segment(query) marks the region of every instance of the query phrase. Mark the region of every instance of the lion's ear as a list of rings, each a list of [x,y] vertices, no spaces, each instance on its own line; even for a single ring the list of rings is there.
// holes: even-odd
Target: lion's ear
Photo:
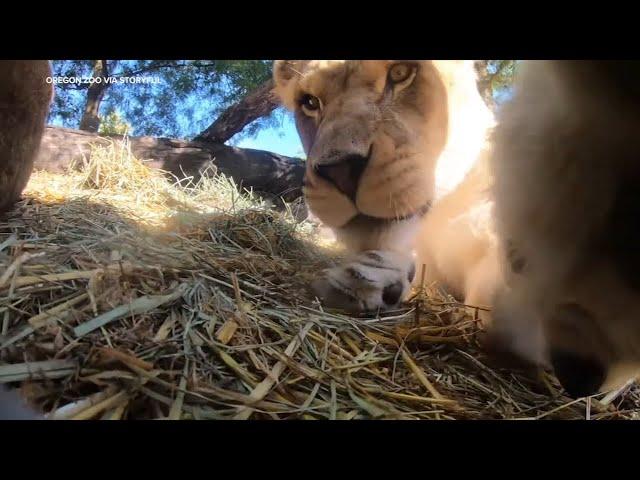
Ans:
[[[274,81],[276,86],[283,87],[296,75],[299,75],[300,71],[299,68],[302,61],[298,60],[274,60],[273,71]]]
[[[294,109],[294,99],[295,85],[303,70],[307,62],[306,60],[275,60],[273,67],[273,77],[275,86],[274,90],[276,94],[287,108]]]

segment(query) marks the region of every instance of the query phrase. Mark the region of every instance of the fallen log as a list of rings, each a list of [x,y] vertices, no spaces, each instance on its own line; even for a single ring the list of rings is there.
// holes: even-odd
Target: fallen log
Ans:
[[[144,137],[129,137],[128,139],[133,155],[153,168],[159,168],[179,177],[193,176],[195,180],[211,168],[232,178],[238,186],[263,194],[272,199],[281,198],[290,203],[302,196],[302,182],[305,165],[301,159],[283,156],[267,151],[241,148],[203,141],[187,141],[168,138]],[[105,145],[112,141],[122,141],[124,137],[116,135],[103,136],[79,130],[48,126],[45,130],[44,136],[35,163],[35,168],[55,173],[62,173],[75,165],[81,165],[82,159],[90,157],[92,144]]]

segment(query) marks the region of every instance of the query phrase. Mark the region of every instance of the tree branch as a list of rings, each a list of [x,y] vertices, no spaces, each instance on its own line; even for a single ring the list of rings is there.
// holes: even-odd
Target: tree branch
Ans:
[[[104,77],[108,76],[108,65],[106,60],[95,60],[94,69],[92,75],[94,78],[101,77],[103,81],[99,83],[97,82],[91,83],[87,91],[87,95],[84,112],[80,122],[79,129],[91,132],[97,132],[100,124],[99,110],[102,99],[109,84],[105,82]]]
[[[228,108],[206,129],[194,138],[194,141],[205,141],[215,143],[224,143],[240,131],[247,125],[257,119],[268,115],[279,106],[279,104],[273,93],[273,80],[268,80],[255,90],[236,103]]]

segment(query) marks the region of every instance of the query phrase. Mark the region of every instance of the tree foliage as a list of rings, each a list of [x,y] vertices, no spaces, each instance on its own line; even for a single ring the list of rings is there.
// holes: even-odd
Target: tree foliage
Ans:
[[[476,69],[478,73],[478,86],[481,94],[489,106],[493,107],[505,100],[509,98],[513,81],[516,73],[519,62],[516,60],[478,60],[476,63]]]
[[[117,111],[113,110],[108,114],[103,117],[99,128],[98,133],[102,135],[128,135],[131,130],[131,125],[124,120],[118,113]]]
[[[124,83],[109,83],[99,110],[102,119],[117,110],[124,121],[133,126],[131,134],[191,138],[201,132],[227,108],[270,78],[272,61],[240,60],[107,60],[109,76],[115,79],[130,79]],[[80,124],[89,83],[58,83],[56,87],[56,96],[50,118],[67,127],[76,128]],[[61,60],[53,62],[54,76],[91,78],[94,60]],[[281,120],[281,112],[277,112],[254,122],[243,131],[242,135],[252,135],[261,127],[277,125]],[[144,83],[130,83],[131,78],[152,80]]]

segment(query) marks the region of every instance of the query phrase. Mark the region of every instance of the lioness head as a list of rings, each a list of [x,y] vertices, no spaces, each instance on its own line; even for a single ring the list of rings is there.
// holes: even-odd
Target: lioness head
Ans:
[[[438,174],[436,165],[445,152],[450,150],[452,138],[458,138],[458,151],[463,152],[484,140],[484,129],[490,116],[477,91],[472,63],[460,61],[421,61],[281,60],[274,63],[275,90],[285,106],[294,112],[297,129],[308,158],[304,192],[309,208],[327,225],[347,235],[353,249],[391,247],[372,232],[388,231],[396,223],[423,215],[428,209],[436,192]],[[474,132],[465,139],[456,133],[465,122],[475,124]],[[461,163],[471,164],[475,158],[472,154]]]

